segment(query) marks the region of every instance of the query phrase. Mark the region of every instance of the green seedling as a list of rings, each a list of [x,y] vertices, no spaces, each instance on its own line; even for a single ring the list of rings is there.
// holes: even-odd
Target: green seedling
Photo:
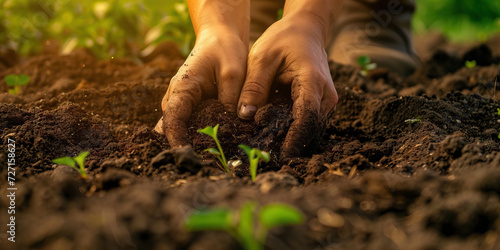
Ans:
[[[247,250],[263,250],[268,232],[271,228],[286,225],[299,224],[303,223],[303,216],[301,212],[291,206],[284,204],[276,203],[264,205],[259,211],[256,211],[256,205],[252,202],[248,202],[238,211],[225,208],[197,211],[189,215],[185,222],[185,226],[187,230],[192,231],[221,230],[229,233],[240,242],[243,247]],[[255,213],[257,213],[258,224],[255,223]]]
[[[263,161],[268,162],[270,159],[270,155],[268,152],[262,151],[256,148],[250,148],[250,147],[246,145],[241,144],[237,146],[244,150],[247,155],[248,155],[250,167],[249,168],[251,175],[252,181],[255,181],[257,169],[258,164],[260,159],[265,160]]]
[[[208,148],[203,151],[207,151],[217,157],[217,158],[220,162],[222,165],[224,170],[229,174],[231,174],[231,170],[229,168],[223,151],[221,147],[217,137],[217,132],[219,127],[219,123],[213,127],[209,126],[203,129],[196,130],[199,132],[210,136],[214,139],[218,149],[214,148]]]
[[[71,167],[78,171],[82,179],[87,179],[87,175],[84,166],[84,161],[86,157],[87,157],[89,153],[88,151],[84,151],[77,156],[72,158],[70,157],[65,157],[59,158],[52,160],[53,163],[70,166]],[[78,164],[79,168],[75,165]]]
[[[370,57],[363,55],[358,58],[358,64],[361,68],[361,74],[362,76],[366,76],[368,73],[370,71],[378,67],[376,63],[372,63]]]
[[[278,10],[277,15],[277,20],[281,20],[283,17],[283,10],[284,12],[283,8],[282,8]]]
[[[417,123],[421,121],[421,117],[415,117],[417,118],[408,119],[404,121],[406,124],[410,124]]]
[[[474,60],[470,61],[466,60],[468,61],[465,61],[465,66],[468,68],[474,68],[476,65],[476,61]]]
[[[14,95],[16,95],[19,93],[20,89],[20,87],[25,85],[29,83],[30,79],[31,78],[27,75],[23,74],[18,75],[10,74],[4,77],[6,78],[4,78],[6,85],[9,87],[8,92]]]

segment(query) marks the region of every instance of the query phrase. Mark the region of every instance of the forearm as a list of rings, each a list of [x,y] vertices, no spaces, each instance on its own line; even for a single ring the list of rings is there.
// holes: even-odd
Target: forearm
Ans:
[[[192,22],[197,35],[202,31],[206,29],[216,28],[220,27],[225,29],[229,32],[233,32],[239,36],[244,41],[248,41],[250,20],[250,0],[188,0],[188,4]]]
[[[283,17],[295,18],[299,18],[305,22],[309,22],[315,25],[315,26],[321,34],[321,38],[325,41],[328,35],[341,11],[344,0],[286,0]]]

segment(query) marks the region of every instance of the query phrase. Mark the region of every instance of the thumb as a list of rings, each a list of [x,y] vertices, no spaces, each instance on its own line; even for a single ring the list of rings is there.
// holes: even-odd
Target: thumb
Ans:
[[[253,118],[258,109],[266,104],[269,96],[269,93],[279,65],[272,61],[269,56],[263,57],[266,53],[263,53],[257,56],[249,57],[247,72],[247,76],[241,92],[238,104],[238,116],[242,119],[249,120]]]

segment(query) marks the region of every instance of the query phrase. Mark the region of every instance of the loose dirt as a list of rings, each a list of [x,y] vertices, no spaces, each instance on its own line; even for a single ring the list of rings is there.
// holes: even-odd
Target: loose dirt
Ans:
[[[437,35],[417,39],[423,67],[406,79],[382,69],[373,70],[367,78],[360,76],[358,68],[331,63],[331,71],[341,100],[324,129],[307,149],[302,158],[280,159],[281,148],[292,120],[287,91],[279,91],[269,105],[259,111],[254,122],[242,121],[234,114],[226,113],[216,100],[205,100],[194,112],[187,132],[193,148],[171,149],[164,137],[151,130],[161,116],[160,103],[171,78],[184,61],[177,53],[165,53],[140,64],[124,59],[99,61],[83,50],[65,56],[40,55],[0,70],[0,139],[1,184],[0,217],[4,229],[8,221],[7,168],[8,139],[16,140],[16,243],[9,243],[4,230],[0,234],[4,249],[240,249],[238,242],[225,232],[185,232],[182,222],[190,211],[210,207],[225,206],[237,209],[248,200],[262,204],[281,201],[299,209],[305,216],[305,224],[272,229],[266,243],[266,249],[500,249],[500,117],[497,113],[500,97],[500,49],[496,37],[483,44],[451,45]],[[219,138],[228,158],[245,159],[244,152],[236,146],[241,143],[269,151],[273,157],[270,162],[260,164],[256,183],[250,180],[246,162],[236,169],[234,178],[226,176],[211,156],[202,150],[215,146],[212,140],[195,130],[220,123]],[[52,158],[75,155],[86,150],[91,151],[86,163],[89,179],[81,180],[73,169],[51,163]],[[16,96],[8,94],[3,76],[22,73],[29,75],[32,81]],[[478,67],[464,68],[465,60],[476,60]]]

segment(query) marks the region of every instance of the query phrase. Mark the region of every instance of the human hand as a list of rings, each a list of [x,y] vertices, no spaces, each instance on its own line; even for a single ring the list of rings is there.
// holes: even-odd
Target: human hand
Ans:
[[[240,36],[223,26],[218,26],[205,29],[197,34],[197,40],[194,49],[183,65],[171,80],[167,92],[162,101],[163,118],[158,123],[155,128],[156,131],[166,135],[171,147],[176,147],[190,144],[187,138],[187,122],[194,108],[204,99],[217,97],[228,112],[235,112],[239,94],[245,77],[248,48],[248,43],[243,42]]]
[[[315,17],[311,18],[306,15],[295,15],[291,14],[270,26],[266,31],[256,42],[251,49],[248,57],[247,76],[238,102],[238,116],[243,119],[252,119],[258,109],[267,103],[271,87],[274,81],[278,83],[291,85],[291,97],[293,101],[293,108],[292,112],[294,120],[289,130],[282,148],[282,157],[288,157],[299,156],[314,137],[321,129],[321,122],[337,104],[338,98],[330,72],[327,57],[324,46],[324,36],[323,25],[317,23]]]

